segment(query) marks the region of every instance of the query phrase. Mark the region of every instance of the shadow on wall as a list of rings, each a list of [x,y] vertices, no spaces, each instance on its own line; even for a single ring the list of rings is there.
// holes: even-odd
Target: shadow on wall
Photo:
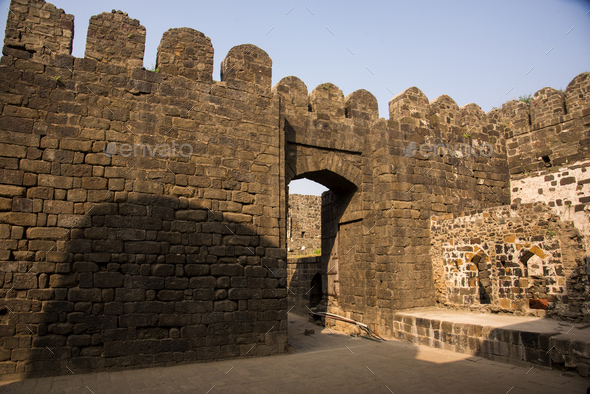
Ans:
[[[148,382],[155,387],[175,391],[182,391],[186,384],[184,379],[175,379],[178,374],[200,376],[204,385],[212,386],[221,381],[228,391],[238,391],[244,384],[244,377],[248,378],[248,386],[253,390],[262,387],[284,388],[282,377],[291,375],[305,360],[305,366],[319,375],[329,374],[334,383],[322,386],[312,379],[305,379],[297,381],[297,390],[304,392],[313,392],[326,386],[325,390],[347,392],[358,380],[351,377],[350,372],[371,374],[370,380],[362,384],[369,384],[373,389],[395,392],[405,391],[453,394],[473,391],[476,384],[480,392],[531,392],[546,394],[558,392],[583,393],[588,386],[586,379],[571,374],[532,368],[529,363],[513,361],[518,367],[494,363],[474,358],[467,354],[446,354],[424,348],[391,341],[384,343],[365,341],[343,335],[335,335],[326,329],[321,333],[304,319],[289,313],[289,339],[297,353],[262,361],[275,361],[271,379],[262,373],[269,368],[255,360],[235,360],[222,370],[214,365],[159,369],[159,379],[154,379],[154,370],[126,372],[110,374],[106,380],[89,382],[89,375],[78,374],[54,379],[32,380],[7,384],[1,388],[14,394],[30,393],[32,387],[49,387],[53,384],[67,385],[70,391],[104,390],[118,380],[128,378],[129,373],[133,373],[133,379]],[[518,346],[491,339],[486,341],[476,334],[475,325],[472,335],[446,334],[445,329],[461,327],[451,322],[443,322],[444,328],[435,330],[446,338],[442,345],[447,348],[454,337],[461,343],[468,337],[470,342],[487,343],[498,349],[508,346],[529,354],[534,343],[538,343],[540,338],[522,330],[519,324],[494,328],[494,335],[510,335]],[[355,354],[357,365],[350,368],[344,367],[351,356],[334,357],[337,352],[348,352],[347,345]],[[236,366],[232,371],[242,372],[237,375],[225,373],[231,366]],[[304,335],[305,329],[315,329],[316,335]],[[420,330],[425,325],[422,321],[420,326],[411,326]],[[485,332],[486,328],[479,326],[481,333]]]
[[[294,313],[305,316],[311,308],[315,310],[326,311],[330,308],[338,306],[339,287],[339,254],[338,245],[339,223],[355,194],[357,186],[330,171],[316,171],[318,172],[303,174],[300,178],[306,177],[326,186],[338,184],[337,193],[330,190],[322,194],[321,219],[321,256],[288,259],[287,285],[289,289],[288,294],[288,308]],[[348,190],[342,185],[348,185]]]
[[[286,300],[286,262],[281,258],[264,257],[271,242],[257,234],[256,228],[250,224],[232,221],[227,213],[204,207],[201,200],[130,192],[127,199],[116,198],[110,193],[109,202],[98,202],[85,214],[76,215],[58,214],[58,227],[48,228],[31,227],[25,232],[36,253],[27,253],[27,259],[2,262],[4,299],[0,322],[4,358],[1,367],[3,379],[70,373],[68,368],[76,373],[150,366],[163,366],[181,363],[266,355],[285,352],[287,347]]]

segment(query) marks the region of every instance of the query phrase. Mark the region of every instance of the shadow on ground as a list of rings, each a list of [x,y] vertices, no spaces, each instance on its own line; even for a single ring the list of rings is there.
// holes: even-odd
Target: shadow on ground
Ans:
[[[507,393],[585,393],[588,386],[587,380],[577,375],[537,367],[533,369],[495,362],[481,358],[411,344],[394,340],[380,343],[347,335],[312,324],[304,317],[290,314],[288,318],[290,350],[289,354],[167,367],[31,379],[0,385],[0,393],[29,393],[33,392],[58,393],[191,393],[362,393],[372,392],[377,393]]]

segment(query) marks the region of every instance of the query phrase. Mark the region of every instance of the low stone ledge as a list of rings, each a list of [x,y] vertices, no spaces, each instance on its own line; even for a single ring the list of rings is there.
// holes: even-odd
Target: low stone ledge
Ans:
[[[397,312],[393,316],[390,333],[394,338],[412,343],[486,358],[491,360],[519,365],[537,365],[554,369],[564,369],[575,370],[582,376],[587,377],[590,372],[590,332],[581,331],[586,327],[573,325],[570,330],[577,329],[572,333],[568,332],[548,331],[546,326],[537,330],[531,329],[529,322],[526,327],[518,328],[518,321],[512,326],[500,327],[488,325],[453,321],[447,318],[438,320],[430,317],[417,316],[409,312]],[[556,325],[560,323],[556,321],[550,321]]]

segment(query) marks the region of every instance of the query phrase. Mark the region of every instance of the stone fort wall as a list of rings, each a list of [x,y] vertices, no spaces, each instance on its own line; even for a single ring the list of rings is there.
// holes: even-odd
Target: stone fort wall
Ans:
[[[432,254],[439,302],[457,307],[465,307],[514,313],[531,313],[530,306],[543,309],[542,314],[560,318],[578,320],[585,319],[590,306],[587,302],[590,240],[590,174],[589,170],[590,105],[588,98],[590,73],[582,73],[573,79],[563,92],[546,87],[533,94],[529,105],[520,101],[512,101],[502,105],[499,120],[505,132],[512,204],[501,211],[489,210],[472,214],[468,211],[455,218],[433,218],[432,236],[433,244]],[[477,257],[478,250],[484,261]]]
[[[212,82],[212,48],[209,38],[191,29],[171,29],[164,34],[158,52],[159,73],[142,70],[145,28],[122,12],[104,13],[91,18],[85,59],[70,56],[74,19],[45,1],[12,1],[3,55],[0,65],[1,104],[0,131],[1,181],[0,246],[2,298],[0,375],[4,376],[59,373],[67,366],[77,372],[272,354],[286,350],[286,251],[279,241],[278,144],[278,107],[271,94],[271,60],[259,47],[234,47],[224,60],[222,82]],[[129,155],[124,144],[141,147]]]
[[[212,45],[205,35],[187,27],[164,32],[157,54],[158,73],[142,69],[145,28],[122,12],[104,13],[91,18],[84,59],[70,56],[74,17],[41,0],[12,0],[0,68],[0,252],[2,311],[0,316],[1,366],[2,376],[53,374],[69,369],[83,371],[253,356],[285,352],[287,341],[287,186],[291,180],[307,177],[331,189],[322,198],[321,308],[362,321],[381,333],[393,327],[395,310],[434,305],[438,296],[433,266],[431,218],[511,204],[511,171],[532,178],[538,169],[513,152],[513,138],[533,138],[539,130],[525,127],[517,137],[508,129],[527,120],[556,132],[554,100],[541,97],[529,110],[514,101],[486,114],[475,103],[460,107],[446,94],[431,101],[418,89],[412,86],[389,101],[389,119],[378,119],[378,103],[372,94],[362,89],[345,96],[337,86],[326,82],[311,90],[297,77],[285,77],[271,88],[272,60],[263,50],[249,44],[232,47],[221,64],[221,81],[212,80]],[[580,75],[562,94],[579,105],[562,116],[574,126],[576,142],[588,133],[588,79]]]
[[[289,255],[301,255],[314,254],[316,250],[321,250],[321,196],[289,194],[288,199],[288,204],[289,210],[287,220],[287,249]]]

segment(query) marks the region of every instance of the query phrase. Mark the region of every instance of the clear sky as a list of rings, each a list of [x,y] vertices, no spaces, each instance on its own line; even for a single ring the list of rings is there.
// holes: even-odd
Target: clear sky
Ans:
[[[449,94],[460,106],[474,102],[487,111],[521,95],[531,94],[546,86],[563,90],[576,75],[590,70],[590,0],[406,1],[330,1],[308,0],[304,2],[293,0],[227,1],[143,0],[52,0],[53,4],[75,16],[73,56],[83,57],[89,17],[105,11],[119,9],[140,20],[147,30],[144,64],[148,68],[155,64],[157,47],[164,31],[170,28],[189,27],[200,31],[210,37],[215,50],[214,79],[219,80],[220,63],[232,46],[247,43],[255,44],[267,52],[273,60],[273,85],[286,76],[295,75],[304,81],[311,92],[320,83],[333,82],[347,95],[358,89],[366,89],[376,96],[379,102],[380,116],[388,118],[388,100],[411,86],[419,87],[431,100],[442,94]],[[312,187],[310,181],[291,182],[290,193],[319,194],[325,187]],[[3,37],[9,1],[0,0],[0,31]]]

